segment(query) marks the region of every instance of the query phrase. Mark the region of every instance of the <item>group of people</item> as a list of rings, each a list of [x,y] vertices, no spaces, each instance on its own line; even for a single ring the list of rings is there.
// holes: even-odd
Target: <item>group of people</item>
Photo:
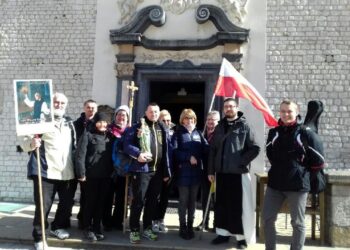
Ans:
[[[156,103],[149,103],[142,121],[129,126],[129,107],[122,105],[116,109],[112,119],[105,113],[97,112],[97,103],[91,99],[84,103],[84,111],[78,119],[74,121],[65,115],[68,99],[63,93],[55,93],[53,97],[54,109],[55,131],[36,136],[25,136],[21,147],[31,155],[28,164],[28,177],[33,180],[35,209],[32,233],[36,249],[43,249],[44,245],[41,227],[38,182],[38,160],[34,150],[39,149],[41,166],[43,203],[45,227],[48,228],[48,216],[57,192],[59,199],[54,219],[51,225],[50,235],[62,239],[69,238],[70,219],[78,182],[81,190],[78,218],[78,225],[88,240],[95,241],[104,239],[103,231],[121,230],[124,225],[126,178],[130,180],[131,199],[129,223],[130,231],[129,239],[131,243],[139,243],[142,237],[152,240],[157,240],[159,232],[168,232],[164,220],[171,186],[177,186],[179,193],[178,213],[179,217],[179,236],[187,241],[195,237],[194,219],[197,196],[200,189],[203,214],[203,219],[198,228],[209,229],[209,217],[205,216],[211,184],[215,182],[216,188],[214,203],[214,228],[217,235],[210,243],[215,245],[228,242],[231,236],[236,237],[237,249],[243,249],[255,239],[254,222],[254,207],[250,179],[250,164],[259,155],[260,147],[254,138],[254,134],[234,98],[226,98],[223,103],[223,119],[218,111],[209,112],[203,133],[196,128],[197,117],[193,109],[183,109],[177,127],[171,121],[170,112],[161,109]],[[293,101],[283,101],[280,106],[280,119],[279,126],[270,130],[267,142],[267,155],[271,165],[263,212],[266,243],[266,249],[276,249],[276,233],[274,224],[280,207],[285,199],[290,203],[293,231],[293,238],[291,249],[302,249],[305,238],[305,229],[304,220],[307,194],[309,190],[308,171],[317,171],[323,167],[322,145],[315,145],[311,130],[307,138],[312,149],[305,149],[297,138],[301,126],[298,107]],[[131,158],[128,177],[117,174],[113,167],[115,158],[116,148],[120,149]],[[313,169],[307,169],[302,162],[307,158]],[[313,152],[312,160],[308,157],[309,151]],[[142,212],[142,224],[143,230],[139,227]]]

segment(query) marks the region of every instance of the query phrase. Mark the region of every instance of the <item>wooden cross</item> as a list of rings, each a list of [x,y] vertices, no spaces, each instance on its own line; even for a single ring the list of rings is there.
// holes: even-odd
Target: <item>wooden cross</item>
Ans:
[[[132,111],[134,104],[134,94],[137,90],[138,92],[138,88],[135,84],[134,81],[131,81],[131,84],[126,86],[129,91],[130,91],[129,106],[130,111],[129,114],[129,124],[131,127],[132,121]]]

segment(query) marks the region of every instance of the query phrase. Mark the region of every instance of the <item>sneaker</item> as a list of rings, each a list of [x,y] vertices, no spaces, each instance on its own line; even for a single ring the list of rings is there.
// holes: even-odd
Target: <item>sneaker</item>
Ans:
[[[146,229],[143,231],[143,235],[142,235],[143,237],[153,241],[156,241],[158,238],[157,234],[156,234],[151,230],[153,229]]]
[[[57,229],[55,230],[50,230],[50,235],[55,237],[61,240],[63,240],[69,238],[70,234],[64,229]]]
[[[44,250],[49,249],[49,248],[46,242],[45,241],[45,245],[43,241],[38,241],[40,242],[35,242],[34,245],[35,250]]]
[[[90,231],[85,231],[85,232],[84,234],[86,239],[92,242],[99,240],[97,238],[97,237],[94,232]]]
[[[160,221],[158,225],[159,231],[161,233],[167,233],[168,231],[168,229],[165,225],[163,221]],[[154,232],[156,232],[155,230]]]
[[[160,225],[159,221],[156,220],[152,222],[152,231],[156,233],[159,233],[160,231]]]
[[[136,244],[140,243],[141,239],[140,237],[140,233],[136,231],[133,232],[132,230],[130,233],[129,240],[130,238],[130,243],[135,244]]]

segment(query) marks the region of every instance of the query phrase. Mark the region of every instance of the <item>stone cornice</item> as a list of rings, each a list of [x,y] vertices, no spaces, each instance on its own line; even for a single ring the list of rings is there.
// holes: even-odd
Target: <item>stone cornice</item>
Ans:
[[[223,10],[213,5],[202,5],[197,8],[195,19],[200,24],[207,22],[208,20],[212,21],[218,31],[217,33],[206,39],[178,40],[156,40],[147,38],[142,34],[151,24],[158,27],[163,25],[166,19],[164,10],[160,6],[152,5],[140,10],[130,23],[120,29],[110,31],[110,39],[112,44],[132,44],[135,46],[140,46],[154,50],[197,50],[208,49],[228,43],[235,43],[240,44],[248,40],[249,30],[237,26],[230,22]]]

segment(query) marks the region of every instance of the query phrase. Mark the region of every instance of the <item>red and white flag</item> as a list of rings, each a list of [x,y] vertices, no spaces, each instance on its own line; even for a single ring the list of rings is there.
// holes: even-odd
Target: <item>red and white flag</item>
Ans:
[[[216,86],[214,94],[218,96],[231,97],[235,94],[235,96],[249,100],[253,105],[257,109],[261,111],[265,120],[266,124],[271,127],[277,127],[278,123],[269,107],[266,102],[251,83],[248,82],[233,66],[233,65],[224,58],[221,67],[218,80]]]

